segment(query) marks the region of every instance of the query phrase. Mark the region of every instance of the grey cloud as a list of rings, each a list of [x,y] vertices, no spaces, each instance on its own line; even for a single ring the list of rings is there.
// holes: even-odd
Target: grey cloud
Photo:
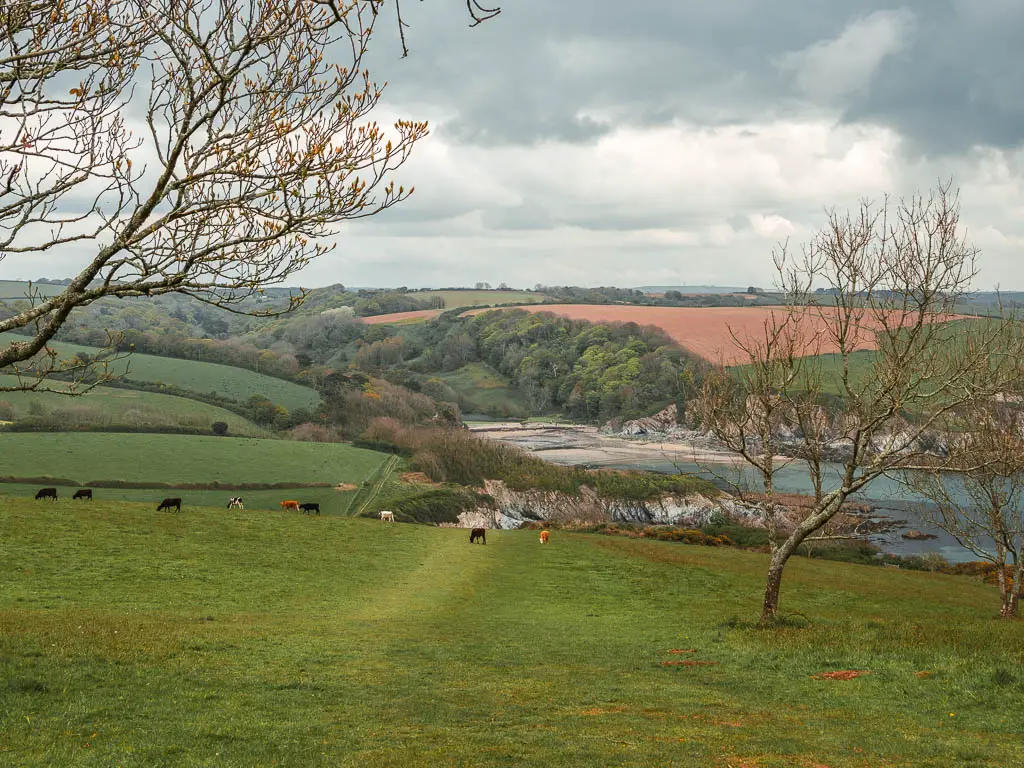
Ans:
[[[1024,143],[1024,56],[1017,52],[1024,33],[1024,4],[1007,0],[854,0],[844,3],[809,3],[804,0],[693,0],[653,0],[628,7],[612,0],[524,0],[504,3],[504,13],[479,28],[466,29],[463,6],[451,0],[434,0],[408,7],[410,58],[399,62],[395,46],[381,45],[373,65],[391,81],[389,99],[396,103],[429,104],[449,117],[442,131],[452,141],[479,145],[532,144],[546,139],[584,144],[619,124],[656,125],[678,120],[712,125],[759,120],[835,104],[822,91],[836,92],[844,120],[873,122],[896,128],[918,152],[958,152],[977,144],[1006,148]],[[866,86],[847,78],[846,70],[804,72],[802,84],[792,67],[778,66],[789,57],[816,52],[855,25],[886,19],[913,20],[913,34],[902,28],[900,44],[890,46],[874,37],[846,39],[846,56],[875,72]],[[387,43],[387,25],[379,33]]]

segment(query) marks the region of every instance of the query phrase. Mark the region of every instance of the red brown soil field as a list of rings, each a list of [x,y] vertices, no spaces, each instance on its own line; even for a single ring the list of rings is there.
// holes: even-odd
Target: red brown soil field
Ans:
[[[550,312],[571,318],[596,322],[628,322],[659,327],[684,348],[712,362],[733,365],[749,362],[748,356],[736,346],[729,330],[742,340],[763,336],[765,323],[774,314],[785,310],[769,307],[723,307],[691,308],[653,307],[622,305],[561,305],[553,304],[516,307],[531,312]],[[834,353],[838,351],[823,332],[826,326],[823,318],[809,314],[802,324],[801,337],[807,339],[805,355]],[[871,349],[875,347],[873,335],[865,334],[857,345],[857,349]],[[468,310],[467,316],[488,310]],[[944,319],[957,319],[951,315]]]
[[[420,310],[379,315],[360,318],[363,323],[368,324],[383,324],[400,322],[409,320],[420,319],[429,320],[439,315],[444,310],[434,309],[429,309],[425,310]]]

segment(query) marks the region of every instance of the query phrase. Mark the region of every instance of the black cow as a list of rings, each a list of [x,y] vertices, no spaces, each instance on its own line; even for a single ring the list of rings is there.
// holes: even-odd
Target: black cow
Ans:
[[[320,515],[320,508],[318,503],[304,503],[300,504],[300,508],[304,514],[308,513],[311,514],[314,512],[318,515]]]
[[[174,508],[179,512],[181,511],[181,498],[166,498],[157,506],[157,511]]]
[[[482,544],[486,544],[486,530],[483,528],[475,528],[471,530],[470,539],[470,544],[474,543],[478,538]]]
[[[58,499],[56,488],[51,487],[49,488],[43,488],[39,490],[35,496],[35,500],[44,499],[51,499],[55,501]]]
[[[73,500],[83,499],[84,500],[93,500],[93,494],[92,489],[80,489],[75,492],[73,496]]]

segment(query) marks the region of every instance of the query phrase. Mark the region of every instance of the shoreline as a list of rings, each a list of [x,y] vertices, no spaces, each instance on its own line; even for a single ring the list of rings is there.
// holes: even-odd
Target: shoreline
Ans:
[[[597,469],[601,468],[710,474],[719,487],[739,482],[741,472],[749,469],[747,463],[733,454],[684,441],[668,441],[663,438],[645,439],[605,434],[596,427],[565,422],[529,424],[510,422],[469,422],[467,427],[482,438],[497,440],[520,447],[553,464]],[[920,555],[937,551],[952,562],[977,559],[948,535],[932,529],[917,510],[918,502],[891,493],[887,496],[858,496],[850,505],[862,507],[865,521],[871,520],[879,528],[866,530],[862,539],[888,553],[902,555]],[[788,484],[779,483],[779,495],[808,498],[805,488],[794,487],[794,474],[798,479],[801,473],[789,471]],[[935,539],[920,540],[904,539],[903,533],[924,529],[940,535]],[[778,456],[780,467],[799,463],[790,457]],[[733,480],[726,478],[734,472]],[[876,494],[883,487],[876,486]]]

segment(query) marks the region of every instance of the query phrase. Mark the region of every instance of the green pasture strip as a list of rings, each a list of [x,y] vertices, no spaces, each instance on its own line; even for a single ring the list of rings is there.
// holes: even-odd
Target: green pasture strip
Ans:
[[[119,480],[131,482],[205,483],[333,483],[361,484],[385,459],[386,455],[342,444],[188,435],[85,433],[0,433],[0,476],[20,478],[46,475],[83,483],[102,480]]]
[[[280,504],[282,500],[295,500],[301,503],[313,502],[320,505],[322,515],[345,515],[356,491],[338,491],[331,487],[296,486],[276,489],[241,490],[215,489],[200,490],[169,488],[92,488],[93,503],[122,502],[135,502],[153,510],[163,498],[174,497],[182,498],[185,511],[200,507],[225,509],[231,497],[242,496],[246,510],[263,510],[282,511]],[[73,511],[90,502],[72,500],[73,495],[80,487],[50,483],[46,486],[56,487],[59,499],[53,509],[62,508]],[[0,495],[33,498],[43,483],[32,484],[0,482]]]
[[[524,415],[530,411],[530,407],[524,395],[514,388],[508,378],[483,363],[471,363],[454,371],[440,374],[439,378],[450,386],[463,401],[465,411],[475,413],[490,412],[496,409],[512,414]]]
[[[109,387],[96,387],[81,396],[68,397],[46,392],[0,392],[0,400],[11,404],[17,421],[31,416],[33,408],[48,412],[74,411],[79,408],[99,412],[101,424],[132,426],[187,426],[209,429],[212,423],[219,421],[229,424],[229,433],[246,436],[265,437],[270,435],[269,431],[228,410],[187,398],[150,392]],[[13,376],[0,376],[0,387],[18,385],[18,379]],[[54,389],[63,388],[62,382],[54,381],[47,385]]]
[[[468,544],[468,531],[294,514],[190,508],[176,515],[129,503],[51,504],[7,497],[0,505],[0,762],[15,766],[713,766],[872,768],[877,766],[998,767],[1024,765],[1024,623],[993,620],[995,590],[970,579],[812,561],[794,562],[787,571],[782,609],[804,614],[799,626],[761,631],[747,621],[758,613],[766,556],[752,553],[556,532],[544,547],[533,531],[489,531],[486,546]],[[812,678],[840,669],[870,670],[872,674],[846,682]],[[666,665],[678,661],[714,662],[705,666]]]
[[[242,403],[253,395],[260,394],[289,410],[300,408],[316,408],[322,400],[314,390],[292,382],[256,373],[246,369],[212,363],[134,353],[109,366],[109,372],[123,378],[127,382],[158,382],[202,394],[214,393]],[[52,342],[48,345],[55,349],[62,359],[72,357],[80,352],[95,356],[101,351],[97,348],[62,342]],[[0,333],[0,344],[24,340],[24,337],[8,333]]]
[[[0,301],[26,300],[30,289],[29,283],[24,281],[18,281],[0,280]],[[33,282],[31,286],[32,293],[44,297],[49,297],[57,295],[67,287],[62,285],[40,284]]]
[[[438,290],[407,293],[407,296],[423,299],[438,296],[444,299],[446,310],[465,307],[491,306],[499,304],[511,304],[515,303],[526,304],[540,303],[548,299],[546,295],[529,291],[467,290]]]

